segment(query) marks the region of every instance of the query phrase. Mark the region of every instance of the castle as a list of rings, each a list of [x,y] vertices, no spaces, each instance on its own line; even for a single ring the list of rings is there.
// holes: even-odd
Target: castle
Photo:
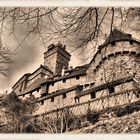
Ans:
[[[95,106],[99,105],[101,102],[96,103],[96,100],[101,98],[108,99],[112,106],[114,102],[112,96],[118,93],[123,92],[126,94],[119,94],[118,99],[123,98],[128,95],[124,92],[126,91],[138,89],[137,91],[130,92],[130,94],[134,101],[139,100],[140,94],[140,59],[140,42],[131,35],[117,29],[114,29],[110,34],[103,44],[99,46],[97,51],[93,57],[90,63],[82,66],[78,66],[74,68],[69,67],[69,63],[71,55],[67,52],[66,47],[60,43],[56,44],[52,44],[48,46],[48,50],[44,54],[44,65],[40,65],[40,67],[32,73],[26,73],[16,82],[12,88],[20,98],[24,99],[32,95],[36,97],[37,102],[40,106],[38,113],[48,112],[52,110],[70,105],[87,102],[87,101],[91,100],[95,101]],[[125,104],[125,101],[118,103],[121,104]],[[111,98],[105,98],[109,96]]]

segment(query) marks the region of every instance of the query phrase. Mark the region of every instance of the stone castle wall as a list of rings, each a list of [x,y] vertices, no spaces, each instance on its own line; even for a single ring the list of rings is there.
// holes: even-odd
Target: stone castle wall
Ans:
[[[55,77],[57,74],[62,74],[63,67],[68,68],[70,57],[69,53],[65,52],[65,48],[58,47],[52,48],[44,54],[45,61],[45,65],[47,65],[54,73],[54,79],[43,84],[41,86],[39,91],[35,91],[24,96],[24,98],[32,95],[39,99],[38,105],[40,106],[37,112],[41,113],[54,110],[68,106],[76,106],[76,104],[84,104],[77,110],[73,108],[73,112],[77,113],[77,111],[84,114],[86,110],[83,109],[83,105],[85,105],[87,109],[89,104],[85,103],[91,101],[90,108],[95,111],[99,111],[106,108],[111,107],[118,105],[122,105],[130,102],[130,101],[136,101],[140,98],[135,94],[140,92],[138,91],[133,91],[139,87],[140,77],[140,46],[137,42],[133,41],[122,41],[117,41],[113,43],[109,43],[108,45],[100,46],[99,45],[99,49],[93,58],[90,64],[85,73],[77,78],[77,74],[76,76],[66,78],[65,75],[61,75],[61,77]],[[43,71],[39,71],[29,77],[29,81],[36,80],[36,78],[41,78],[40,73]],[[56,94],[60,91],[68,89],[79,84],[79,86],[79,87],[65,93],[67,95],[61,94]],[[83,88],[81,90],[78,88],[81,87]],[[127,90],[131,91],[128,94]],[[36,76],[34,75],[39,74]]]
[[[66,97],[64,98],[62,94],[58,96],[55,96],[54,99],[53,103],[51,98],[50,98],[43,101],[43,102],[42,104],[41,102],[37,104],[40,106],[37,112],[36,113],[36,114],[41,113],[42,113],[54,110],[60,108],[65,107],[63,106],[71,105],[75,104],[75,99],[76,91],[74,90],[75,91],[68,92],[66,93]]]
[[[48,92],[49,93],[56,92],[54,91],[60,90],[66,88],[64,89],[69,88],[75,85],[81,85],[86,83],[87,82],[86,77],[87,76],[79,76],[79,79],[76,79],[76,77],[65,79],[65,83],[63,80],[63,79],[59,81],[56,81],[53,85],[51,84],[49,85]]]
[[[49,86],[48,91],[49,94],[56,92],[58,90],[65,89],[71,87],[75,85],[83,85],[83,92],[86,88],[84,90],[84,85],[87,83],[93,82],[94,80],[95,84],[92,86],[95,87],[110,82],[121,79],[122,78],[126,79],[130,76],[135,76],[136,75],[140,76],[140,54],[139,56],[140,50],[139,51],[140,46],[139,45],[135,43],[131,44],[127,41],[119,41],[121,42],[116,42],[116,44],[112,46],[111,44],[105,46],[99,51],[98,52],[87,70],[87,74],[84,76],[80,76],[80,78],[76,80],[76,77],[67,79],[66,78],[65,82],[62,80],[56,82],[52,85]],[[41,110],[50,111],[53,109],[64,107],[68,105],[73,105],[76,103],[80,103],[89,101],[95,99],[92,99],[91,94],[90,92],[80,97],[79,100],[75,101],[75,98],[76,94],[80,94],[81,93],[76,93],[76,91],[71,91],[73,92],[69,92],[66,98],[62,98],[62,94],[54,98],[54,102],[49,101],[52,99],[50,99],[44,100],[44,105],[41,105],[40,111]],[[113,93],[109,93],[109,89],[107,85],[103,89],[96,92],[95,101],[93,106],[97,106],[97,103],[102,109],[102,100],[100,100],[100,98],[105,97],[104,101],[104,106],[105,108],[110,106],[110,107],[114,106],[115,102],[115,100],[119,100],[117,105],[122,105],[122,104],[127,102],[128,104],[128,99],[126,102],[120,100],[127,98],[127,94],[126,93],[119,95],[115,97],[110,97],[108,101],[107,97],[111,94]],[[131,90],[137,87],[136,85],[137,85],[135,81],[128,81],[128,82],[124,80],[123,83],[117,84],[118,85],[113,85],[114,90],[113,92],[114,94],[128,90]],[[132,92],[129,96],[133,97],[134,100],[137,100],[137,96]],[[92,87],[88,86],[87,89],[88,89]],[[81,110],[82,112],[82,107]]]
[[[111,44],[102,48],[96,55],[92,63],[87,71],[87,77],[91,77],[89,76],[93,75],[95,83],[94,85],[95,87],[99,85],[105,84],[105,83],[109,82],[130,76],[134,76],[135,75],[140,76],[140,49],[139,51],[140,46],[137,44],[130,45],[130,43],[128,42],[116,42],[116,44],[115,46],[111,46]],[[131,87],[129,83],[125,83],[126,87]],[[120,91],[122,91],[122,88],[119,88],[120,86],[118,86],[117,91],[118,91],[118,87]],[[104,92],[104,95],[106,95],[106,92]],[[124,85],[124,82],[123,84],[122,86]]]

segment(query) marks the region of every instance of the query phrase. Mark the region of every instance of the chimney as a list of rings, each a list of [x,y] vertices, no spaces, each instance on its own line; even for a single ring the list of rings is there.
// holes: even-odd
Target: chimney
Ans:
[[[73,70],[73,66],[71,66],[70,65],[69,70]]]

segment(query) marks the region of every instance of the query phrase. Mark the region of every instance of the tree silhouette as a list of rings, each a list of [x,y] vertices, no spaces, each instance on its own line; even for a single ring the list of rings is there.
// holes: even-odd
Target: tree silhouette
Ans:
[[[34,132],[36,131],[34,125],[33,113],[35,112],[37,108],[37,104],[33,103],[35,102],[35,98],[33,97],[31,97],[25,100],[22,100],[17,97],[15,92],[11,92],[11,93],[4,96],[3,99],[0,104],[1,108],[1,117],[4,122],[5,126],[3,130],[3,133],[17,133]]]
[[[36,34],[41,40],[45,47],[47,47],[49,42],[50,43],[59,41],[70,42],[70,45],[74,48],[71,48],[71,53],[79,48],[86,50],[86,53],[90,52],[96,48],[100,43],[102,39],[106,38],[106,34],[112,32],[113,27],[124,28],[130,28],[138,32],[139,28],[140,8],[125,8],[117,7],[119,8],[109,7],[104,8],[98,7],[86,7],[64,8],[53,7],[41,8],[38,7],[34,8],[25,8],[18,7],[14,8],[0,8],[0,35],[2,38],[4,31],[8,31],[10,35],[12,34],[15,39],[18,43],[16,49],[12,50],[13,52],[20,47],[25,41],[29,36]],[[21,28],[25,27],[22,39],[18,40],[17,33],[17,28]],[[0,73],[5,75],[5,71],[6,69],[1,66]],[[87,46],[89,43],[93,43],[91,48],[87,50]],[[10,62],[6,60],[6,64]],[[0,61],[0,65],[4,64]],[[91,55],[93,56],[91,53],[87,58]],[[9,56],[9,50],[8,53]]]

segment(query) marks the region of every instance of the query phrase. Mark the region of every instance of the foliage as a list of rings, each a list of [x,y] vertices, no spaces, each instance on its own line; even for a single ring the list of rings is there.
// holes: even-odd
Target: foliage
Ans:
[[[92,111],[88,109],[86,115],[86,120],[94,124],[95,123],[99,121],[99,116],[100,114],[98,112]]]
[[[140,110],[140,101],[134,103],[132,103],[123,107],[116,108],[114,111],[114,113],[117,117],[121,117],[126,115],[131,114],[136,111],[136,112]]]
[[[32,123],[33,121],[33,112],[36,111],[37,107],[38,106],[34,103],[35,99],[34,97],[31,97],[26,100],[22,100],[17,97],[15,92],[11,92],[10,94],[6,95],[4,99],[3,100],[0,105],[1,107],[1,109],[3,121],[5,121],[5,127],[3,131],[5,134],[5,132],[10,133],[20,133],[34,131],[32,127],[31,129],[31,125],[33,127]]]

